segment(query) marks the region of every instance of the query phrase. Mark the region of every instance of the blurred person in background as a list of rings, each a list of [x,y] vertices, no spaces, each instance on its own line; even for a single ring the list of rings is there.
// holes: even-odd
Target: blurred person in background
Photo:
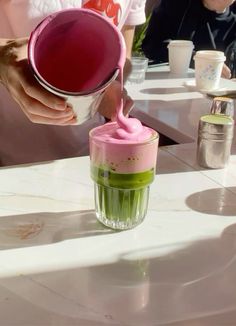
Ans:
[[[235,0],[157,0],[158,4],[154,7],[147,29],[145,37],[142,44],[142,48],[145,55],[155,63],[168,62],[168,52],[167,45],[170,40],[191,40],[194,44],[194,51],[203,50],[216,50],[223,51],[226,56],[226,61],[221,75],[226,78],[235,77],[236,41],[236,7]]]

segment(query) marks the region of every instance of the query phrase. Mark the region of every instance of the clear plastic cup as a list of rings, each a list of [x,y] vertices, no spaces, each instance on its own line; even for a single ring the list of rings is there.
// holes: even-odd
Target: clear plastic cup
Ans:
[[[101,141],[97,135],[102,127],[106,133],[107,128],[114,128],[115,121],[106,125],[106,127],[102,126],[95,128],[90,131],[90,151],[91,177],[94,182],[94,190],[96,215],[99,221],[105,225],[114,229],[120,229],[120,230],[132,228],[141,223],[145,217],[147,212],[149,195],[149,185],[153,182],[155,175],[156,161],[159,137],[158,133],[152,129],[152,135],[150,139],[146,141],[137,143],[111,143],[108,141]]]
[[[187,73],[189,67],[193,49],[194,47],[193,42],[188,40],[174,40],[169,42],[168,47],[169,64],[171,73],[176,74],[183,75]]]
[[[195,75],[196,85],[199,90],[205,91],[209,91],[216,90],[219,86],[220,79],[224,62],[226,58],[224,55],[224,52],[212,50],[203,50],[201,51],[197,51],[194,57],[195,65]]]
[[[145,57],[139,56],[141,57],[136,56],[131,58],[131,63],[132,69],[130,74],[128,78],[128,82],[132,84],[139,84],[144,82],[146,73],[148,66],[148,59]]]

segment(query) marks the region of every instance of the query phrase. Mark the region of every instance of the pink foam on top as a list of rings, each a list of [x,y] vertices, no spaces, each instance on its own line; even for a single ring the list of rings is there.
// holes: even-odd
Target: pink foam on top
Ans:
[[[158,135],[153,129],[143,126],[142,127],[142,132],[133,139],[121,138],[117,136],[117,132],[120,128],[117,122],[112,122],[96,128],[91,131],[90,136],[90,151],[91,161],[97,166],[103,166],[109,169],[113,169],[118,173],[134,173],[143,172],[155,168],[156,162],[158,142]]]
[[[106,143],[114,144],[115,147],[117,143],[118,144],[133,144],[133,145],[144,142],[148,141],[153,135],[153,130],[150,128],[141,125],[141,132],[134,133],[130,133],[124,137],[120,137],[119,131],[124,129],[120,127],[120,125],[116,122],[111,122],[97,128],[96,127],[97,131],[92,135],[95,136],[98,141]],[[130,118],[126,120],[133,120],[133,118]]]
[[[147,129],[144,128],[139,120],[135,118],[129,118],[124,116],[123,111],[123,100],[121,100],[120,106],[119,108],[118,106],[116,119],[118,127],[117,127],[113,138],[122,139],[129,141],[139,141],[137,142],[144,141],[152,136],[151,135],[151,130]]]

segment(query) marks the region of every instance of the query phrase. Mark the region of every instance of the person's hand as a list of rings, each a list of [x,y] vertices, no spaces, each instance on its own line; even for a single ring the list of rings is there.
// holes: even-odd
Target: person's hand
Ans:
[[[98,112],[106,118],[111,120],[113,121],[116,119],[117,109],[120,104],[121,99],[121,95],[123,98],[123,112],[126,117],[132,109],[134,105],[133,101],[127,94],[127,92],[124,88],[122,92],[121,91],[121,87],[120,83],[116,80],[114,80],[105,91],[103,95],[103,97],[98,108]]]
[[[229,68],[225,63],[223,66],[223,67],[221,75],[221,77],[228,79],[232,78],[231,77],[231,72]]]
[[[13,98],[19,105],[22,110],[28,118],[28,119],[34,123],[61,125],[67,125],[76,123],[76,119],[72,110],[67,104],[65,99],[59,97],[49,92],[38,83],[34,77],[28,64],[27,57],[27,48],[28,38],[23,38],[25,39],[11,40],[7,41],[3,46],[0,46],[0,80],[6,87]]]

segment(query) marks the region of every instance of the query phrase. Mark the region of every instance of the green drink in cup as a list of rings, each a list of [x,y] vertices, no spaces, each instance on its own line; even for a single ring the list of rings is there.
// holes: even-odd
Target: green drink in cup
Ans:
[[[157,132],[147,127],[142,127],[142,135],[131,136],[131,139],[124,139],[119,133],[120,127],[117,122],[111,122],[93,129],[90,133],[90,148],[91,176],[94,182],[95,202],[95,209],[98,220],[110,228],[123,230],[131,228],[141,223],[146,215],[148,205],[149,193],[149,186],[154,179],[159,136]]]

